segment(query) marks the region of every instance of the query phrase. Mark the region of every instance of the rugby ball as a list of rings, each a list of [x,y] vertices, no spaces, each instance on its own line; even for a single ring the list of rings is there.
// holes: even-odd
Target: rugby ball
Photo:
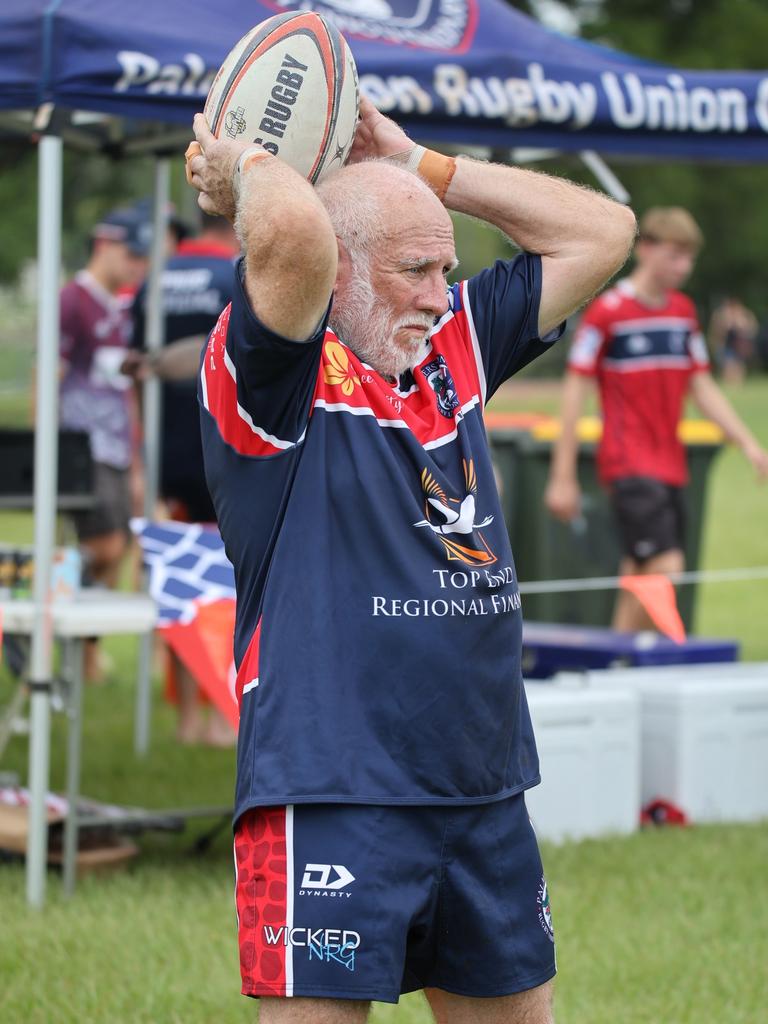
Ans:
[[[204,114],[215,137],[259,143],[314,184],[344,164],[352,144],[358,116],[358,77],[352,53],[339,31],[315,12],[283,13],[261,22],[237,42],[220,68],[207,97]]]

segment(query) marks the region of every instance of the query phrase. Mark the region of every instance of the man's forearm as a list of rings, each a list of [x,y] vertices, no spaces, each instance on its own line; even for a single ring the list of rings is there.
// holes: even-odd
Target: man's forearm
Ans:
[[[447,207],[494,224],[526,251],[552,256],[565,256],[580,251],[585,242],[596,243],[605,236],[608,226],[618,220],[617,231],[624,240],[633,217],[630,211],[601,193],[546,174],[519,168],[481,162],[462,157],[457,160],[457,166],[446,195],[445,203]]]
[[[700,373],[694,375],[691,381],[691,395],[699,410],[718,425],[730,441],[742,448],[757,444],[757,440],[735,411],[718,386],[708,373]]]
[[[577,473],[578,440],[577,431],[578,420],[582,412],[589,380],[581,375],[570,372],[565,377],[562,394],[560,434],[553,448],[550,472],[550,479],[571,481],[576,479]]]
[[[447,208],[481,219],[498,227],[523,249],[542,256],[542,297],[539,326],[542,333],[548,331],[586,302],[624,264],[635,235],[635,218],[630,210],[600,193],[542,173],[459,158],[445,196]]]
[[[163,380],[170,381],[178,381],[191,380],[197,377],[199,369],[202,349],[208,335],[201,334],[178,340],[162,348],[149,356],[150,367],[156,376]]]

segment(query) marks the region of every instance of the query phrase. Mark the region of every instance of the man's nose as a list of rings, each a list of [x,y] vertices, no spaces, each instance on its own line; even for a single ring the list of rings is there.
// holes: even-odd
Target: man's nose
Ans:
[[[422,292],[419,297],[421,308],[438,318],[442,317],[449,307],[446,282],[442,273],[436,273],[425,280]]]

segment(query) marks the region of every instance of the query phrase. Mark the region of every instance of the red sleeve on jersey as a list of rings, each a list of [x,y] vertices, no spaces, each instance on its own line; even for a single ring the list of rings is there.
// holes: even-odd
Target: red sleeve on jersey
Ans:
[[[695,305],[686,295],[687,312],[693,322],[693,326],[688,341],[689,354],[693,365],[693,372],[709,371],[710,363],[708,351],[703,333],[699,324]]]
[[[587,307],[576,330],[568,358],[568,370],[593,377],[597,372],[597,366],[607,338],[610,324],[610,311],[606,296],[601,296]]]

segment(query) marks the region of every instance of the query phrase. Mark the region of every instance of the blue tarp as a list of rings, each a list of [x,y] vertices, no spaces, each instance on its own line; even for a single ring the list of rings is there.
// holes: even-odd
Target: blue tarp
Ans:
[[[314,9],[333,20],[349,40],[357,61],[363,91],[418,138],[505,147],[549,147],[567,150],[595,149],[603,153],[761,161],[768,158],[768,72],[694,72],[665,67],[552,32],[498,0],[304,0],[300,3],[234,0],[3,0],[0,10],[0,109],[31,108],[46,100],[66,108],[118,114],[127,118],[187,124],[202,104],[214,72],[236,39],[259,21],[283,10]]]

